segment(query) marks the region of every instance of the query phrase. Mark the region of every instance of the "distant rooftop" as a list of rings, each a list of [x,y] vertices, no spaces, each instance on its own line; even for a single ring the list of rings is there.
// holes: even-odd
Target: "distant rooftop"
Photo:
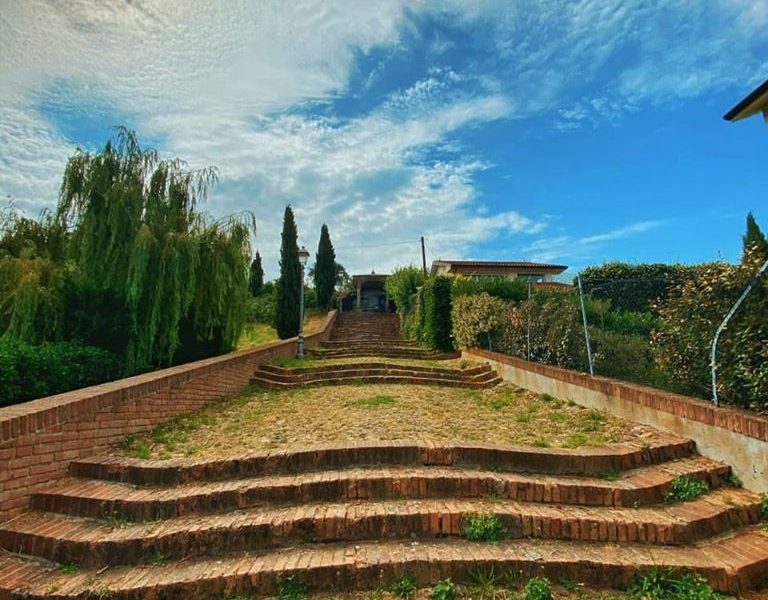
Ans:
[[[532,268],[537,269],[558,270],[563,271],[567,269],[567,266],[563,265],[525,261],[483,261],[461,260],[445,260],[442,259],[433,261],[433,265],[445,265],[465,267],[469,268],[478,267],[487,267],[510,268],[510,269],[519,268],[527,269]]]

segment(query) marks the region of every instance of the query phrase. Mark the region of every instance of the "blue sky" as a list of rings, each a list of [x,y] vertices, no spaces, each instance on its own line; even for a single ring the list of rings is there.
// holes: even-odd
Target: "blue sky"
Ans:
[[[0,196],[10,195],[20,209],[32,214],[55,204],[64,162],[75,147],[99,148],[119,123],[136,129],[142,142],[196,166],[217,165],[221,177],[205,208],[213,214],[252,209],[259,227],[254,244],[264,256],[268,276],[275,276],[283,208],[288,202],[295,207],[301,242],[314,251],[322,222],[328,223],[339,259],[353,272],[386,271],[397,265],[420,262],[418,236],[427,238],[428,257],[553,261],[579,267],[609,260],[690,262],[738,258],[746,213],[751,210],[768,231],[768,129],[758,117],[734,125],[721,120],[725,111],[768,76],[768,0],[433,1],[307,1],[242,3],[156,1],[47,3],[0,0]]]

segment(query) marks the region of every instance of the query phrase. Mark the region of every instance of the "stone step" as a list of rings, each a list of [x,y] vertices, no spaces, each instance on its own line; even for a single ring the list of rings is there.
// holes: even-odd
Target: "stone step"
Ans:
[[[444,387],[457,387],[475,389],[483,389],[497,385],[503,381],[500,377],[492,377],[486,381],[458,379],[454,380],[435,376],[415,376],[392,374],[370,375],[358,375],[351,373],[345,376],[319,375],[310,379],[298,381],[277,381],[271,377],[256,373],[250,380],[250,384],[268,389],[291,389],[309,386],[328,386],[374,384],[388,385],[393,384],[422,385]]]
[[[503,471],[556,475],[601,476],[695,456],[695,442],[670,436],[667,440],[646,445],[630,444],[572,449],[524,447],[503,447],[477,444],[404,441],[369,442],[346,445],[326,445],[303,450],[281,450],[264,453],[253,453],[227,458],[201,461],[191,458],[164,460],[144,460],[118,456],[75,460],[70,463],[70,474],[74,477],[115,481],[137,485],[175,485],[198,481],[217,481],[265,476],[329,471],[359,467],[427,466],[497,468]]]
[[[446,577],[458,582],[468,582],[473,572],[509,573],[523,580],[533,576],[544,576],[556,581],[566,578],[596,587],[624,587],[641,571],[661,567],[690,570],[703,575],[717,591],[734,594],[756,588],[768,579],[768,536],[760,530],[748,529],[730,537],[692,546],[680,547],[525,539],[486,544],[451,538],[422,541],[394,541],[305,545],[292,548],[137,567],[119,567],[106,570],[93,568],[66,574],[41,564],[21,586],[0,588],[10,595],[32,599],[49,597],[53,589],[57,598],[109,597],[114,600],[136,600],[148,598],[179,598],[197,600],[238,595],[276,595],[280,581],[293,576],[306,583],[312,592],[336,592],[385,588],[400,574],[411,574],[419,586],[427,587]],[[25,564],[18,557],[6,560],[6,570]],[[0,582],[8,581],[0,572]]]
[[[330,502],[442,498],[479,499],[483,498],[552,504],[617,507],[636,507],[662,503],[673,479],[680,476],[707,482],[711,489],[720,488],[730,471],[729,467],[702,457],[697,457],[631,470],[615,481],[588,477],[527,475],[518,473],[496,473],[486,470],[452,467],[373,467],[180,485],[172,487],[146,488],[99,480],[69,479],[33,496],[32,507],[40,511],[92,518],[108,518],[112,520],[142,521],[300,502]]]
[[[420,347],[418,342],[414,340],[407,340],[399,338],[381,337],[369,335],[362,335],[359,337],[349,337],[342,339],[333,339],[325,342],[321,342],[321,346],[326,348],[347,347],[354,347],[358,345],[378,345],[387,346],[410,347]]]
[[[423,373],[445,375],[472,376],[493,372],[493,368],[488,364],[479,365],[463,369],[414,365],[402,365],[386,362],[376,362],[372,361],[344,364],[330,364],[319,366],[290,368],[268,365],[259,366],[258,371],[280,375],[296,375],[365,370],[378,370],[405,371],[411,373]]]
[[[307,355],[319,358],[346,358],[371,357],[435,360],[450,360],[462,357],[460,353],[441,353],[419,349],[395,348],[359,349],[333,350],[325,350],[313,348],[309,348],[305,351]]]
[[[177,560],[309,543],[461,536],[466,517],[473,514],[495,515],[504,526],[503,539],[531,538],[672,545],[689,544],[759,522],[761,518],[760,497],[744,490],[720,490],[692,501],[663,507],[628,509],[548,505],[509,501],[438,499],[343,503],[306,504],[283,507],[259,508],[212,515],[175,518],[166,521],[115,526],[113,522],[58,517],[43,513],[25,514],[0,529],[0,546],[5,550],[65,564],[70,563],[91,567],[138,564],[162,555]]]

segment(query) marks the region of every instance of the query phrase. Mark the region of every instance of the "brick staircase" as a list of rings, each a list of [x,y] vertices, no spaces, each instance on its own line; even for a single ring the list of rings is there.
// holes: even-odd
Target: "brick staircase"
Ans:
[[[367,362],[351,364],[337,364],[317,367],[299,368],[284,368],[265,365],[258,368],[251,380],[251,384],[270,389],[289,389],[304,386],[338,385],[349,384],[413,384],[481,389],[493,386],[502,381],[489,364],[464,369],[398,365],[384,362]]]
[[[416,341],[400,339],[399,318],[396,314],[383,313],[349,312],[338,315],[329,341],[321,343],[319,347],[308,349],[306,354],[318,358],[342,358],[375,356],[387,358],[438,360],[457,358],[461,354],[434,352],[420,347]]]
[[[0,546],[9,553],[0,557],[0,598],[225,598],[233,595],[274,593],[281,577],[297,575],[315,591],[369,589],[388,584],[398,573],[409,572],[424,586],[448,576],[464,581],[471,569],[487,567],[611,587],[624,585],[641,569],[659,566],[687,567],[704,575],[718,591],[734,593],[754,588],[768,580],[768,532],[756,525],[760,518],[760,498],[748,491],[724,487],[730,467],[697,455],[693,442],[674,439],[656,445],[566,450],[409,442],[382,442],[247,455],[218,460],[145,461],[112,457],[71,462],[70,478],[32,494],[30,511],[0,526]],[[494,513],[506,526],[505,538],[495,546],[461,538],[463,519],[473,513]],[[681,476],[708,482],[711,491],[693,501],[670,504],[663,502],[674,478]]]

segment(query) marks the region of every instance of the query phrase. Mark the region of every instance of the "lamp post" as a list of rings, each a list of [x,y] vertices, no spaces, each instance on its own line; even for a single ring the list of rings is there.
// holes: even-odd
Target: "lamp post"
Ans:
[[[303,332],[304,310],[304,268],[311,253],[303,246],[298,250],[298,257],[301,268],[301,281],[300,304],[299,327],[297,343],[297,357],[300,359],[304,358],[304,339]]]

